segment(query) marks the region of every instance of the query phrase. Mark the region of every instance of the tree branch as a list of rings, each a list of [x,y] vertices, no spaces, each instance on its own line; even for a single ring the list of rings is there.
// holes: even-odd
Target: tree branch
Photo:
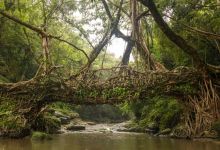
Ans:
[[[218,34],[213,33],[205,31],[191,27],[187,25],[182,25],[186,27],[187,27],[189,31],[191,31],[195,33],[199,33],[200,35],[205,36],[209,38],[220,40],[220,35]]]
[[[88,56],[84,50],[69,42],[63,39],[62,39],[59,37],[51,35],[45,32],[41,29],[37,27],[34,26],[22,21],[19,19],[13,16],[12,16],[5,12],[1,10],[0,9],[0,14],[5,17],[19,24],[24,26],[29,29],[39,34],[43,37],[47,37],[51,38],[64,42],[69,45],[70,45],[75,48],[75,49],[80,51],[85,55],[89,62],[89,58]]]
[[[145,11],[143,12],[136,17],[136,21],[138,21],[142,18],[146,16],[149,16],[150,15],[149,11]]]
[[[90,57],[90,63],[89,61],[88,66],[90,66],[92,62],[96,59],[99,54],[104,47],[109,41],[117,29],[120,18],[121,11],[123,3],[123,0],[121,0],[120,5],[120,7],[117,13],[116,18],[117,19],[114,19],[111,23],[110,30],[107,30],[107,31],[100,42],[97,45],[91,53],[89,59]],[[105,4],[104,8],[105,6],[106,11],[109,11],[110,12],[107,4],[105,1],[103,1]],[[111,21],[110,17],[111,18],[113,19],[113,18],[109,12],[108,16],[109,15],[110,18],[109,18]]]
[[[105,0],[101,0],[102,2],[108,17],[109,18],[111,22],[113,22],[113,18],[109,9],[107,2]]]
[[[83,36],[88,43],[91,47],[92,48],[94,49],[94,47],[92,43],[89,39],[88,36],[84,30],[77,25],[72,22],[64,16],[64,21],[68,23],[70,25],[78,30]]]
[[[0,10],[0,14],[5,17],[19,24],[24,26],[33,31],[34,31],[43,36],[48,36],[48,34],[41,29],[37,27],[34,26],[22,21],[15,17],[10,15],[10,14],[7,13],[2,10]]]
[[[120,8],[120,6],[119,6],[110,0],[107,0],[107,1],[117,8]],[[131,15],[127,12],[125,11],[127,10],[122,9],[122,11],[126,16],[130,18]]]
[[[66,40],[62,39],[59,37],[53,36],[49,36],[52,38],[65,43],[71,46],[80,51],[85,55],[89,62],[89,60],[90,60],[86,52],[84,52],[86,51],[82,49],[75,45],[71,43]]]

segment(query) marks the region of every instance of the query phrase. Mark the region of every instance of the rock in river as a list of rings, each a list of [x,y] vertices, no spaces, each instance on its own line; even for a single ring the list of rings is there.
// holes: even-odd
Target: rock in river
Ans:
[[[145,130],[147,133],[151,134],[155,134],[159,132],[159,129],[158,124],[154,123],[150,123],[152,124],[149,124]]]
[[[66,124],[70,123],[71,119],[68,117],[61,117],[59,118],[61,122],[61,124]]]
[[[85,130],[85,126],[81,125],[70,125],[66,127],[66,130],[76,131]]]

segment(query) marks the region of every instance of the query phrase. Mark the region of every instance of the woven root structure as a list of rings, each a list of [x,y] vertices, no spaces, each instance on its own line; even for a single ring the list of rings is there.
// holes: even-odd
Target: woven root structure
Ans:
[[[152,94],[173,95],[181,97],[188,97],[187,101],[184,102],[188,109],[184,115],[188,136],[197,135],[203,131],[209,129],[215,120],[219,119],[219,96],[211,81],[212,80],[205,81],[200,86],[200,90],[199,94],[182,92],[178,87],[186,84],[191,86],[195,86],[202,81],[202,75],[194,70],[183,67],[184,68],[179,68],[172,71],[160,72],[153,71],[145,72],[141,72],[135,71],[129,68],[119,69],[117,68],[84,72],[78,76],[71,79],[65,80],[55,75],[40,76],[31,80],[17,83],[0,84],[0,102],[1,104],[8,100],[15,102],[15,106],[10,113],[19,118],[19,123],[22,128],[20,129],[30,129],[30,126],[46,105],[56,101],[61,101],[74,104],[84,104],[88,105],[99,104],[117,104],[122,103],[125,101],[132,101],[141,100],[143,96],[148,96]],[[16,137],[27,135],[22,132],[12,131],[18,133]],[[4,131],[6,133],[11,130],[0,127],[0,132]],[[0,119],[8,116],[6,115],[0,115]]]

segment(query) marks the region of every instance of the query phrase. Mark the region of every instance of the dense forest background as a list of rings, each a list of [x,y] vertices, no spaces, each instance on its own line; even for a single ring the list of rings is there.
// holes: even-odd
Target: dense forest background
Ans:
[[[185,97],[177,98],[175,94],[171,95],[150,95],[139,97],[139,101],[131,102],[126,102],[118,106],[122,112],[133,117],[137,126],[145,127],[156,123],[161,130],[169,128],[173,128],[185,119],[183,113],[190,114],[188,119],[193,123],[187,126],[190,131],[187,136],[193,135],[198,135],[198,132],[206,130],[212,126],[219,118],[219,111],[212,113],[213,108],[219,108],[217,88],[220,84],[218,80],[219,75],[220,55],[220,0],[124,0],[34,0],[0,0],[0,82],[5,83],[16,83],[22,81],[27,81],[39,75],[48,75],[55,70],[56,74],[63,79],[70,79],[75,77],[80,72],[86,68],[91,70],[107,68],[128,66],[139,72],[154,71],[167,72],[178,68],[183,69],[184,74],[184,68],[195,68],[210,79],[204,78],[204,83],[198,82],[197,87],[186,84],[178,87],[178,91],[182,90],[182,95],[195,94],[186,103],[178,100]],[[126,43],[125,49],[117,49],[117,51],[123,51],[123,56],[118,58],[107,50],[115,38],[123,39]],[[12,109],[12,107],[6,109],[3,102],[0,117],[10,118],[8,122],[0,122],[0,129],[6,129],[11,116],[7,113],[7,109]],[[198,113],[200,108],[200,102],[202,102],[201,110],[204,110],[204,115]],[[192,107],[194,112],[183,109],[186,106]],[[207,110],[205,109],[206,103],[210,106]],[[54,106],[56,108],[63,105],[59,104]],[[119,88],[117,92],[125,92]],[[215,81],[216,86],[211,85]],[[198,122],[197,117],[202,119]],[[195,100],[191,104],[191,99]],[[213,113],[218,117],[213,117]],[[185,129],[181,127],[181,132]],[[208,98],[209,91],[211,93]],[[195,130],[191,127],[195,126]]]
[[[49,34],[60,37],[72,44],[66,43],[52,38],[49,43],[50,55],[53,64],[66,66],[60,69],[60,73],[66,77],[76,72],[87,61],[85,56],[71,44],[76,46],[81,49],[84,49],[88,55],[101,40],[104,34],[110,27],[111,22],[101,1],[92,1],[88,0],[76,1],[54,0],[48,1],[6,0],[0,2],[1,11],[5,11],[12,16],[18,18],[24,22],[42,29],[45,27]],[[207,63],[215,65],[219,65],[220,61],[220,47],[219,38],[214,38],[210,36],[202,34],[196,30],[219,34],[220,13],[218,0],[192,0],[194,1],[183,0],[179,1],[157,0],[157,6],[163,17],[173,31],[181,36],[191,45],[197,49],[200,57]],[[43,60],[42,47],[42,40],[40,34],[34,32],[26,27],[1,16],[0,20],[0,44],[1,80],[8,82],[16,82],[33,78]],[[167,38],[161,31],[150,15],[144,15],[139,27],[142,33],[142,35],[150,53],[155,60],[161,63],[168,69],[172,69],[179,66],[193,66],[193,60],[189,57]],[[118,28],[122,30],[126,36],[130,35],[132,30],[131,19],[131,13],[129,3],[125,1],[124,3]],[[121,60],[114,58],[113,54],[105,53],[107,47],[105,46],[93,65],[96,68],[115,66],[119,65]],[[132,52],[135,63],[130,64],[140,68],[143,68],[141,56],[141,51],[134,48]],[[112,14],[115,15],[120,2],[118,1],[107,1]],[[147,10],[144,7],[139,4],[138,9],[138,14]],[[124,51],[124,49],[118,49],[118,51]],[[113,35],[113,38],[118,35]],[[102,62],[104,58],[104,65]]]

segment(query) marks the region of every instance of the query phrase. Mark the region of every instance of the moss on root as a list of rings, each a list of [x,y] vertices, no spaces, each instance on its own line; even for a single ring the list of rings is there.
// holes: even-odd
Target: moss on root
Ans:
[[[26,122],[25,118],[24,118],[18,114],[14,113],[14,109],[15,110],[17,106],[14,100],[9,98],[2,98],[1,96],[0,107],[0,135],[2,136],[6,136],[14,138],[17,138],[27,136],[29,133],[30,135],[30,129],[26,126]]]
[[[43,114],[39,115],[35,121],[32,126],[32,129],[36,130],[34,131],[39,131],[49,133],[49,134],[58,133],[56,132],[60,129],[61,125],[61,121],[57,118],[48,113]]]

